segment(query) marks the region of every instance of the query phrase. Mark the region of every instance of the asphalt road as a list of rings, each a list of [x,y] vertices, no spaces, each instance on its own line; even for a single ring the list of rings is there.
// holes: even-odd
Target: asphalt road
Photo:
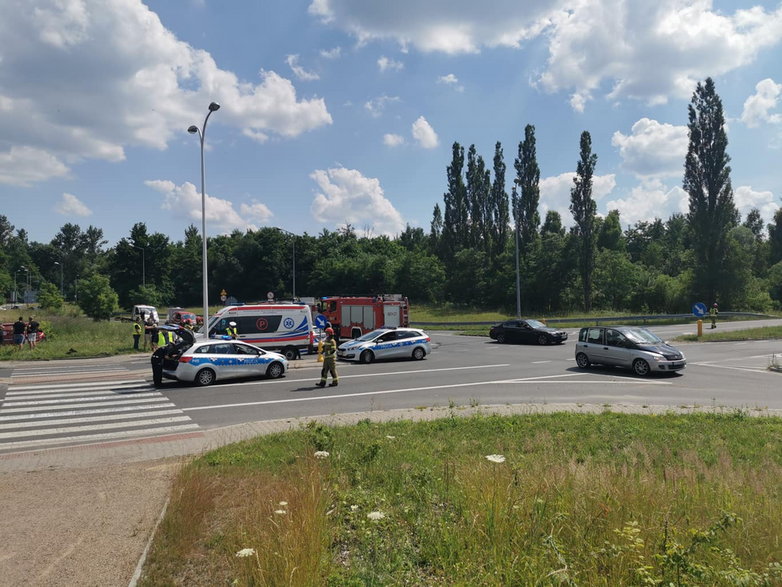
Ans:
[[[755,410],[782,409],[782,374],[767,370],[773,353],[782,353],[782,341],[757,341],[738,343],[688,343],[676,345],[687,355],[688,367],[681,373],[640,378],[628,372],[605,368],[577,369],[573,354],[578,330],[572,329],[566,344],[550,346],[501,345],[485,337],[471,337],[445,332],[432,332],[433,352],[423,361],[376,362],[370,365],[339,362],[340,386],[318,389],[319,365],[311,360],[294,361],[288,375],[281,379],[218,383],[205,389],[171,382],[159,390],[151,389],[148,356],[113,361],[70,361],[66,365],[26,364],[0,369],[0,377],[11,383],[0,384],[0,452],[107,441],[153,435],[185,433],[256,421],[404,408],[560,403],[601,405],[660,406]],[[651,327],[663,339],[694,332],[694,326]],[[725,330],[780,323],[775,320],[719,324]]]

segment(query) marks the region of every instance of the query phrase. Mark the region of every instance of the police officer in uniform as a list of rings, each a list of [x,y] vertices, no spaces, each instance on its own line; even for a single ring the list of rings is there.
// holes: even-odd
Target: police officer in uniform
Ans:
[[[153,375],[153,382],[155,387],[160,387],[162,383],[163,364],[166,357],[172,353],[175,347],[172,342],[165,345],[159,347],[151,354],[151,364]]]
[[[238,337],[238,331],[236,327],[236,322],[232,321],[228,323],[230,324],[226,330],[227,335],[231,337],[233,339],[237,339]]]
[[[334,331],[331,327],[324,329],[327,337],[323,342],[322,351],[324,357],[320,380],[316,385],[320,387],[325,387],[329,372],[333,380],[328,386],[338,386],[338,375],[336,369],[336,360],[337,344],[334,338]]]
[[[133,324],[133,339],[134,343],[133,349],[139,351],[139,343],[143,330],[141,323],[141,318],[137,317]]]

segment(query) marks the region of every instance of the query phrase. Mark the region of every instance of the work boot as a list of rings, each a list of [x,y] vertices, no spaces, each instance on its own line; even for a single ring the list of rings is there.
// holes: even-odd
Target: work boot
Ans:
[[[337,381],[333,381],[328,385],[331,387],[337,386],[338,384],[338,382]]]
[[[321,382],[316,383],[316,387],[317,386],[322,388],[326,386],[326,383],[323,381],[319,381]]]

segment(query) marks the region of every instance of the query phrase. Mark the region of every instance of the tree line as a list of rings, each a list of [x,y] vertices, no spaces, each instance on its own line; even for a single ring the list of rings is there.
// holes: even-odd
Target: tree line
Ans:
[[[687,312],[695,300],[740,310],[767,311],[780,308],[782,300],[782,209],[766,227],[756,208],[742,220],[734,204],[723,109],[711,78],[697,85],[688,108],[689,147],[684,163],[683,188],[689,196],[689,212],[641,221],[623,230],[617,209],[598,217],[591,189],[598,162],[588,130],[581,134],[571,195],[572,228],[566,230],[559,212],[540,213],[540,169],[537,161],[535,127],[527,124],[514,159],[509,196],[507,188],[505,156],[501,143],[497,141],[490,167],[474,147],[453,143],[442,202],[435,205],[429,230],[410,226],[394,237],[359,234],[352,225],[314,235],[296,235],[271,227],[208,238],[210,301],[215,304],[222,289],[240,301],[258,301],[273,291],[277,298],[403,292],[415,303],[436,303],[500,309],[512,314],[518,305],[523,314],[549,315],[577,311]],[[24,229],[15,230],[6,217],[0,215],[0,288],[10,300],[14,289],[39,289],[41,304],[60,305],[63,298],[76,301],[91,314],[105,315],[108,307],[129,307],[136,303],[191,306],[201,305],[201,236],[196,226],[189,226],[180,242],[160,233],[150,233],[143,221],[133,225],[129,235],[108,249],[101,228],[65,224],[49,243],[30,242]]]

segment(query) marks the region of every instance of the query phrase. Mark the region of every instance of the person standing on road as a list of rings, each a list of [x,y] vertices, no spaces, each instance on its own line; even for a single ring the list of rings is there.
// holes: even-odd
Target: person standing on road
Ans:
[[[153,376],[153,383],[155,387],[160,387],[162,384],[162,379],[163,367],[165,358],[173,352],[174,344],[170,343],[159,347],[151,354],[151,364]]]
[[[18,348],[20,351],[23,347],[25,339],[26,325],[21,315],[18,319],[13,325],[13,337],[14,343]]]
[[[33,316],[28,317],[27,330],[27,339],[30,349],[35,349],[37,342],[38,332],[40,325]]]
[[[321,379],[316,385],[320,387],[325,387],[329,372],[333,380],[328,386],[338,386],[338,376],[336,368],[336,360],[337,344],[334,338],[334,330],[330,327],[325,329],[326,339],[323,343],[322,349],[323,357],[323,364],[321,372]]]
[[[710,310],[711,327],[712,329],[716,328],[716,321],[718,313],[718,304],[715,302]]]
[[[237,339],[238,337],[238,332],[236,322],[232,321],[228,323],[230,324],[226,330],[227,335],[231,337],[233,339]]]
[[[143,329],[141,324],[141,320],[138,316],[133,323],[133,345],[134,343],[133,349],[137,351],[139,350],[139,344]]]

